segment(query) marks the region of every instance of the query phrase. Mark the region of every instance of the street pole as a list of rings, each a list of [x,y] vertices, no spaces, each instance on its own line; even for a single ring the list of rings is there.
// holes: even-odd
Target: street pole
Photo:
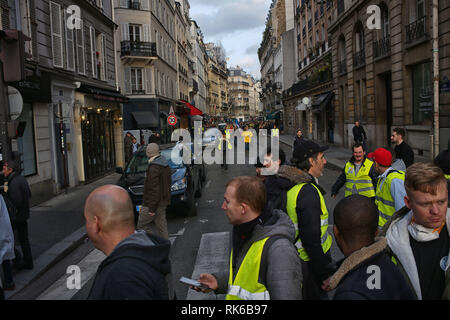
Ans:
[[[438,38],[439,34],[438,29],[439,22],[438,17],[438,0],[433,0],[433,65],[434,73],[433,71],[434,97],[434,104],[433,102],[434,110],[433,114],[434,118],[433,127],[434,129],[433,136],[433,144],[431,156],[431,159],[434,159],[439,153],[439,146],[440,142],[439,135],[439,42]]]
[[[0,60],[0,134],[0,139],[2,150],[2,161],[6,162],[12,159],[12,154],[11,141],[8,135],[8,131],[7,127],[9,119],[9,105],[7,93],[7,87],[3,80],[3,64]]]

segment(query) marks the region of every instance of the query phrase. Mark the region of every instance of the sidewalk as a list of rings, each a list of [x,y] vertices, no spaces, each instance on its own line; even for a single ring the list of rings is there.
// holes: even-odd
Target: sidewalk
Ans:
[[[34,269],[30,270],[21,270],[14,274],[14,281],[16,285],[16,289],[12,291],[5,291],[5,299],[13,298],[17,293],[43,274],[55,264],[87,239],[85,228],[84,213],[83,215],[85,201],[90,192],[100,186],[108,184],[114,184],[119,180],[120,174],[112,173],[89,184],[77,186],[69,190],[68,194],[62,193],[47,201],[31,208],[30,217],[28,221],[29,237],[32,252],[34,260]]]
[[[327,161],[327,166],[331,166],[338,170],[342,170],[345,166],[347,162],[353,155],[352,150],[330,144],[329,145],[329,149],[325,151],[325,157]],[[292,147],[295,139],[295,135],[280,135],[280,142]],[[415,154],[414,158],[414,162],[429,162],[430,160],[429,158],[421,156]],[[287,155],[288,160],[293,155]],[[322,145],[321,143],[318,144]]]

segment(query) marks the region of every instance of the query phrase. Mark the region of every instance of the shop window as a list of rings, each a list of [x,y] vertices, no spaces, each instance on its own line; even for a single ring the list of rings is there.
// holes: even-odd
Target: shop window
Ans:
[[[26,124],[23,136],[17,139],[17,146],[18,150],[21,155],[22,166],[23,170],[22,175],[25,176],[29,176],[37,174],[36,161],[36,152],[34,134],[33,112],[30,104],[23,104],[23,110],[20,116],[17,120],[26,122]]]
[[[431,63],[427,63],[421,64],[414,66],[412,70],[413,82],[413,120],[414,124],[421,125],[431,125],[432,121],[433,111],[433,104],[432,97],[433,99],[432,82],[431,76],[432,72],[431,67]]]

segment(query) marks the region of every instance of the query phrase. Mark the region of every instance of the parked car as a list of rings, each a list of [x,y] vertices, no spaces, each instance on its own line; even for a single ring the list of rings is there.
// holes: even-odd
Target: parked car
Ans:
[[[171,204],[167,207],[167,212],[177,211],[186,213],[189,217],[197,214],[197,208],[195,204],[195,198],[201,196],[202,192],[202,184],[206,179],[205,164],[195,164],[193,160],[191,164],[183,164],[179,146],[165,148],[162,146],[161,153],[168,161],[172,171]],[[136,218],[142,202],[144,190],[144,185],[146,173],[148,166],[148,158],[146,154],[146,146],[142,146],[138,151],[134,153],[124,170],[119,167],[116,171],[122,175],[116,184],[127,190],[132,200],[135,210]],[[188,152],[192,152],[192,146],[183,149]]]

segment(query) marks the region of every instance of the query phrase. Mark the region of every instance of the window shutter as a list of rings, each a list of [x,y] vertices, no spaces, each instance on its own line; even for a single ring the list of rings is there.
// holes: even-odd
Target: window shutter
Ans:
[[[80,21],[80,26],[81,28],[76,30],[76,39],[77,57],[77,61],[78,73],[83,75],[86,73],[85,58],[84,37],[84,32],[83,21]]]
[[[127,23],[122,23],[121,26],[121,41],[128,41],[130,40],[129,31],[129,24]]]
[[[146,92],[147,94],[151,94],[152,93],[151,89],[152,79],[152,69],[150,68],[146,68],[145,70],[146,88]]]
[[[106,35],[104,34],[102,34],[102,54],[103,62],[102,60],[103,65],[102,72],[103,70],[103,75],[102,77],[104,81],[107,81],[107,54],[106,39]]]
[[[67,60],[66,62],[67,70],[71,71],[75,71],[75,63],[74,34],[74,29],[69,29],[66,25],[65,28],[66,48],[66,56]],[[66,17],[66,13],[64,16]]]
[[[125,75],[124,79],[125,91],[126,94],[131,94],[131,67],[126,67],[124,76]]]
[[[123,8],[128,8],[128,0],[120,0],[120,7]]]
[[[90,34],[91,54],[91,61],[92,71],[92,75],[95,79],[97,76],[97,69],[96,44],[95,29],[91,25],[90,30]]]
[[[150,42],[150,25],[148,24],[144,24],[143,27],[143,36],[142,41],[145,42]]]
[[[62,39],[61,12],[61,8],[59,4],[50,1],[50,22],[51,28],[52,48],[53,62],[53,66],[58,67],[63,67],[63,44]]]

